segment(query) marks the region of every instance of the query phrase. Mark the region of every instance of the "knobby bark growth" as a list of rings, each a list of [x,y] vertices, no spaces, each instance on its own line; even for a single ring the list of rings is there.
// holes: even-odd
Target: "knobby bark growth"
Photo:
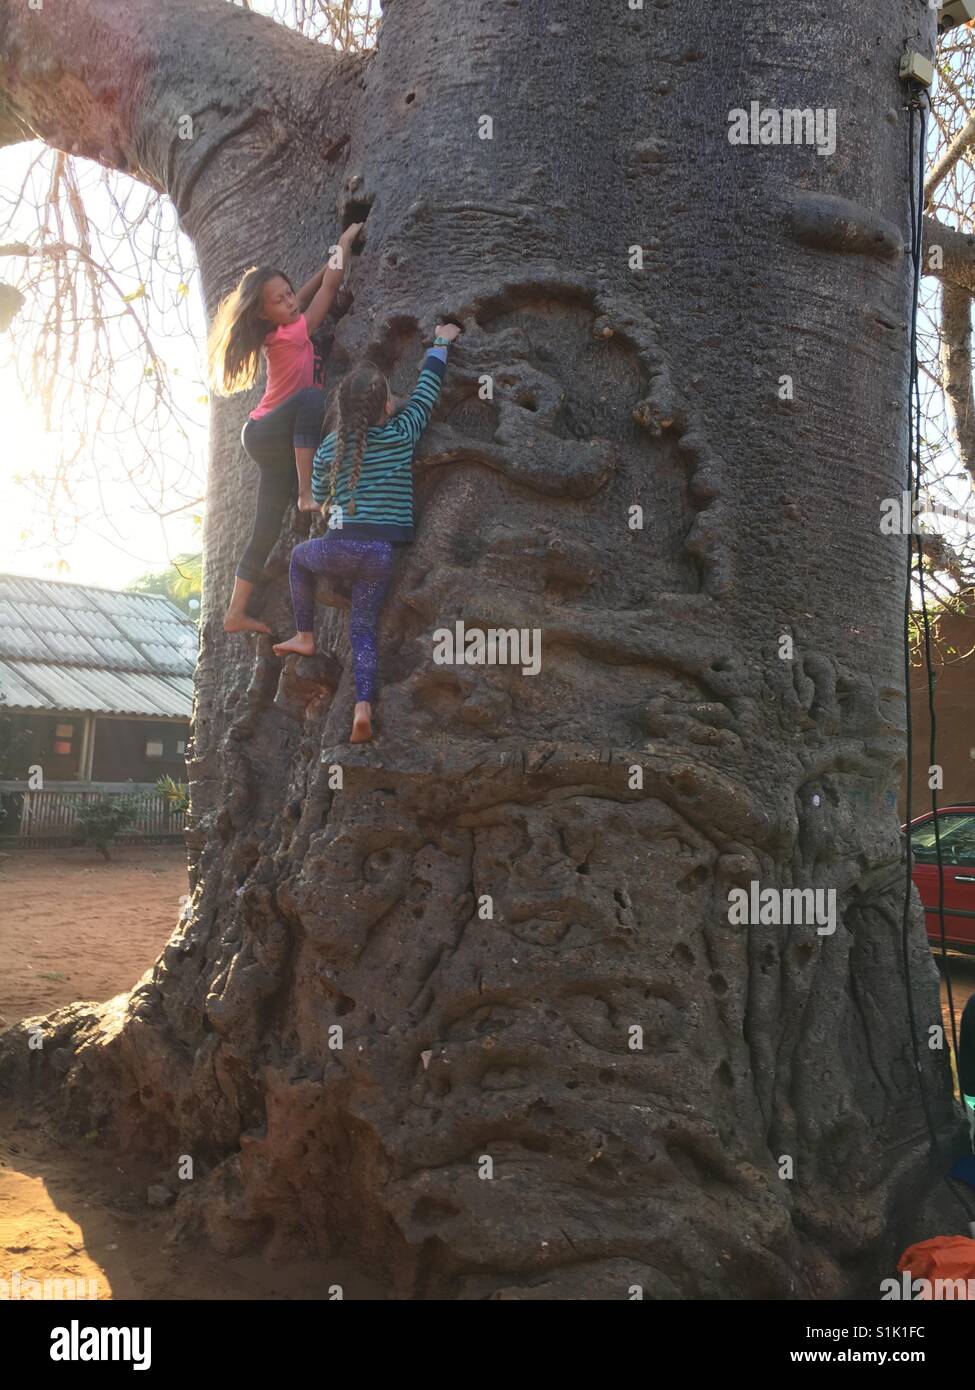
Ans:
[[[223,636],[219,621],[253,502],[253,478],[236,439],[249,401],[214,406],[206,540],[206,586],[192,758],[192,900],[161,958],[127,997],[44,1019],[44,1048],[28,1049],[25,1025],[5,1035],[2,1075],[9,1092],[48,1094],[63,1116],[172,1167],[187,1152],[198,1165],[177,1206],[177,1223],[228,1250],[354,1252],[405,1297],[613,1298],[830,1296],[870,1286],[906,1239],[958,1226],[937,1208],[907,1022],[899,933],[903,880],[894,797],[904,760],[900,615],[906,547],[879,532],[880,499],[901,494],[907,449],[908,181],[904,95],[896,74],[903,44],[931,51],[932,15],[910,0],[864,0],[824,15],[813,0],[791,4],[549,6],[544,0],[387,0],[377,52],[346,60],[218,0],[80,0],[34,13],[9,0],[0,6],[4,136],[32,135],[123,168],[170,195],[198,252],[209,306],[256,260],[310,273],[342,224],[368,213],[366,242],[330,363],[331,380],[366,346],[384,355],[402,392],[436,318],[459,314],[467,326],[418,466],[418,541],[402,553],[382,621],[378,740],[346,744],[353,694],[341,613],[322,614],[321,657],[284,672],[267,645]],[[838,150],[728,143],[728,113],[759,96],[766,107],[836,110]],[[541,630],[542,670],[435,664],[432,633],[455,624]],[[749,885],[836,889],[838,928],[732,926],[728,890]],[[925,1043],[939,1013],[936,980],[916,913],[910,942],[924,1081],[938,1127],[953,1123],[947,1061]],[[287,534],[273,557],[263,611],[285,630]]]

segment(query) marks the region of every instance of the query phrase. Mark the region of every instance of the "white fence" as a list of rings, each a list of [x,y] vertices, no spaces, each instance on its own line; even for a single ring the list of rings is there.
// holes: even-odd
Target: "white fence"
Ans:
[[[176,811],[153,785],[106,783],[74,787],[62,785],[38,790],[25,789],[23,783],[0,782],[0,795],[6,815],[0,821],[0,838],[21,848],[80,842],[83,837],[76,823],[79,805],[107,796],[129,796],[137,798],[141,804],[138,814],[128,828],[118,834],[115,841],[161,842],[182,840],[186,814]]]

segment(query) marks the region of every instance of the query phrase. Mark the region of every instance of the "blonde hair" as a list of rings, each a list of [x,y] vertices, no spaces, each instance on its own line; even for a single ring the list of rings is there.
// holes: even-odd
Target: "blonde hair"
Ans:
[[[289,276],[278,269],[254,266],[246,271],[236,288],[222,300],[217,309],[208,338],[207,350],[209,383],[218,395],[229,396],[252,387],[258,375],[261,346],[274,325],[261,316],[264,287],[274,278],[283,278],[293,290]]]
[[[335,496],[341,466],[351,449],[352,464],[347,514],[352,517],[356,511],[354,497],[366,448],[368,430],[382,421],[390,394],[387,378],[374,363],[363,363],[347,374],[339,386],[329,413],[336,435],[327,496],[322,505],[322,513],[327,519]]]

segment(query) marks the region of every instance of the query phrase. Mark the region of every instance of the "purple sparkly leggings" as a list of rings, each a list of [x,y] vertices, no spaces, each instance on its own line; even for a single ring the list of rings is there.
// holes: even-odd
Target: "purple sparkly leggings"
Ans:
[[[343,538],[331,533],[297,545],[291,554],[290,583],[297,632],[312,632],[314,619],[314,587],[316,575],[323,575],[332,580],[336,589],[351,597],[349,635],[353,656],[356,700],[373,702],[378,661],[376,637],[380,608],[392,574],[394,546],[387,540]]]

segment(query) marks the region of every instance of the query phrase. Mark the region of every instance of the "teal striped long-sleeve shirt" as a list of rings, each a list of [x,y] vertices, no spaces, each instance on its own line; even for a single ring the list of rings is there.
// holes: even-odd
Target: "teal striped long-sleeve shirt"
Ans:
[[[337,508],[342,524],[333,528],[335,534],[352,538],[384,539],[403,544],[414,538],[412,461],[418,439],[428,424],[440,391],[446,368],[446,351],[435,347],[426,356],[415,387],[406,405],[383,425],[370,428],[355,493],[355,513],[348,516],[352,459],[347,455],[340,465],[333,505],[333,517]],[[313,459],[312,492],[315,501],[322,504],[327,496],[337,434],[333,430],[322,441]]]

